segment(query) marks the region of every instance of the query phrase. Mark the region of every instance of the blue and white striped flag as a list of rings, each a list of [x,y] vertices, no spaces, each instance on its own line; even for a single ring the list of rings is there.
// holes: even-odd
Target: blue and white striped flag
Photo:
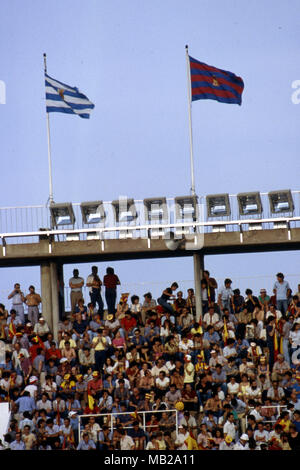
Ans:
[[[60,112],[70,114],[75,114],[83,118],[89,118],[91,111],[95,106],[90,100],[75,87],[71,87],[50,77],[50,76],[45,73],[46,101],[46,109],[47,113],[54,112]]]

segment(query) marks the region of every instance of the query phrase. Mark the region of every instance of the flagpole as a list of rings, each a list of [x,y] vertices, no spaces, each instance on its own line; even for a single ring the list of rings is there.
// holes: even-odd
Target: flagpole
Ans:
[[[190,156],[191,178],[191,194],[194,195],[196,194],[195,189],[194,165],[193,148],[192,122],[192,117],[191,106],[192,102],[191,95],[191,84],[190,63],[188,49],[188,45],[185,46],[186,50],[186,57],[187,71],[187,75],[188,103],[188,107],[189,125],[189,129],[190,151]]]
[[[50,136],[50,127],[49,114],[47,111],[46,113],[47,129],[48,149],[48,159],[49,179],[49,201],[50,205],[54,202],[53,195],[52,171],[51,151]],[[47,72],[46,53],[43,54],[44,60],[44,70],[45,74]]]

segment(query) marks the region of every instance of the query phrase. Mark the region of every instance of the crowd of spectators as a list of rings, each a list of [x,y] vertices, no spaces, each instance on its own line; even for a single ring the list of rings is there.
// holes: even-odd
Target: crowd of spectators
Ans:
[[[243,296],[238,288],[232,290],[232,282],[228,277],[220,287],[206,270],[201,281],[202,301],[202,315],[197,315],[194,288],[181,292],[176,281],[164,290],[157,300],[148,291],[142,298],[124,292],[117,303],[117,287],[121,282],[110,267],[101,281],[97,267],[93,266],[91,274],[85,282],[76,268],[69,282],[71,290],[71,312],[66,312],[59,325],[57,339],[40,312],[41,298],[32,285],[26,296],[17,282],[8,298],[13,302],[10,312],[0,303],[0,322],[2,353],[0,367],[0,402],[9,402],[11,416],[8,430],[1,444],[1,449],[26,450],[74,449],[125,450],[249,450],[300,450],[300,375],[298,355],[300,351],[300,286],[295,294],[281,272],[277,273],[272,294],[262,288],[256,297],[249,287]],[[90,301],[83,299],[82,289],[85,284],[89,290]],[[101,293],[103,286],[105,290],[106,310]]]

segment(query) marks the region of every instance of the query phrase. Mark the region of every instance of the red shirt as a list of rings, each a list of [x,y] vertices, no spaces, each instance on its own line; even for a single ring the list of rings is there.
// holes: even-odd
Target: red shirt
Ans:
[[[46,350],[46,354],[45,355],[46,361],[49,361],[50,357],[54,357],[58,359],[62,359],[60,358],[62,357],[60,349],[54,349],[50,348]]]
[[[127,331],[128,331],[135,327],[137,323],[136,319],[133,317],[128,318],[125,316],[122,320],[121,318],[121,323],[120,321],[122,328],[123,328]]]
[[[89,392],[91,390],[97,391],[101,390],[102,386],[102,379],[100,378],[95,380],[94,379],[89,381],[87,387],[87,391]]]
[[[117,276],[114,274],[107,274],[109,275],[105,275],[103,279],[104,286],[107,288],[115,289],[117,285],[120,282],[118,276]]]

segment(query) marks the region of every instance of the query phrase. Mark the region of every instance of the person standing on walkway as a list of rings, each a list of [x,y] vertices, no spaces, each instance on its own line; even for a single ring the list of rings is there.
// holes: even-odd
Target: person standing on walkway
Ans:
[[[75,308],[78,303],[78,300],[82,298],[82,288],[84,284],[84,279],[81,277],[79,277],[79,270],[74,268],[73,273],[73,277],[69,279],[69,286],[71,289],[70,297],[71,303],[71,311],[73,315],[75,312]]]

